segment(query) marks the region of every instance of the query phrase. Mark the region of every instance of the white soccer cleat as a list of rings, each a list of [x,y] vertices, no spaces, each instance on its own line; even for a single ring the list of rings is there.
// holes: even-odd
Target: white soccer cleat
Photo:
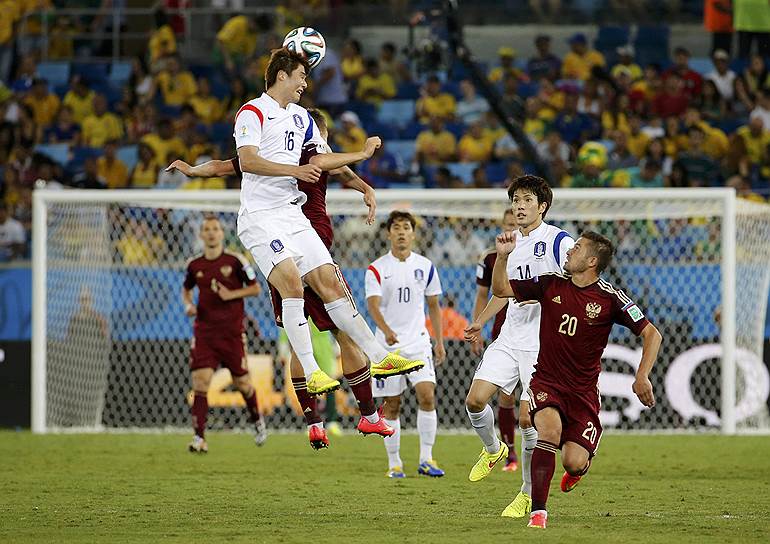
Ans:
[[[254,426],[254,439],[256,446],[261,447],[265,443],[268,437],[268,433],[266,427],[263,416],[259,418],[256,422]]]

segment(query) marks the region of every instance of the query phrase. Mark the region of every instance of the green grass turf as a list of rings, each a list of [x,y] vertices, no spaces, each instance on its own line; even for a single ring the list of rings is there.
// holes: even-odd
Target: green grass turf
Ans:
[[[434,454],[448,475],[441,480],[416,476],[417,436],[403,436],[402,451],[408,477],[400,481],[385,479],[386,455],[379,437],[346,436],[333,439],[330,450],[312,452],[303,435],[272,435],[265,446],[257,450],[248,435],[210,434],[208,455],[192,455],[186,451],[187,435],[81,435],[35,436],[28,433],[1,432],[0,437],[0,542],[309,542],[450,542],[477,543],[509,541],[547,542],[768,542],[770,533],[770,437],[672,436],[605,436],[591,472],[570,495],[562,494],[557,487],[562,472],[558,467],[551,490],[549,529],[543,532],[525,528],[526,522],[498,516],[519,489],[520,473],[508,474],[497,470],[483,482],[469,483],[466,475],[480,450],[476,436],[439,436]]]

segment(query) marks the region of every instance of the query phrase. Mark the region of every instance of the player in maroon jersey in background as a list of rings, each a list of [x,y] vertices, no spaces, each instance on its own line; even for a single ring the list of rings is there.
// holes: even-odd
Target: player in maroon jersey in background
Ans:
[[[658,354],[662,338],[656,327],[649,322],[636,304],[621,291],[617,290],[599,276],[611,261],[614,250],[611,240],[592,232],[584,232],[568,253],[564,269],[567,274],[547,274],[527,280],[508,280],[506,269],[508,257],[515,247],[515,233],[505,231],[496,238],[497,259],[493,270],[492,289],[496,297],[514,297],[520,301],[538,300],[541,304],[540,351],[530,387],[530,410],[538,438],[532,461],[532,510],[528,527],[545,529],[547,520],[546,504],[551,480],[555,470],[555,452],[560,449],[565,472],[560,483],[563,492],[570,492],[588,471],[602,434],[602,427],[599,419],[600,403],[598,380],[601,369],[601,358],[614,323],[624,326],[643,339],[642,355],[632,390],[648,409],[656,405],[649,374]]]
[[[329,249],[333,242],[333,232],[331,222],[326,212],[326,193],[329,174],[338,175],[347,186],[363,193],[363,199],[369,210],[366,222],[371,225],[374,220],[376,205],[374,190],[353,173],[347,165],[370,158],[380,143],[379,138],[369,138],[360,153],[333,153],[310,146],[303,148],[299,165],[313,163],[324,170],[318,182],[310,183],[298,180],[298,188],[308,196],[302,210]],[[357,428],[364,434],[392,435],[394,430],[386,424],[377,411],[372,397],[371,377],[365,356],[348,335],[337,329],[327,312],[322,301],[312,289],[306,288],[304,294],[306,313],[321,331],[331,330],[340,345],[344,375],[357,401],[361,415]],[[308,392],[304,373],[297,357],[292,350],[292,382],[307,424],[310,443],[315,450],[328,447],[329,443],[315,400]],[[209,177],[231,175],[240,175],[238,158],[225,161],[214,160],[193,167],[182,161],[175,161],[166,170],[177,169],[190,177]],[[277,325],[281,326],[281,299],[277,291],[271,286],[270,291]],[[308,110],[318,127],[322,137],[326,139],[328,133],[325,120],[318,110]],[[347,293],[347,286],[338,267],[337,274]]]
[[[243,257],[224,249],[224,231],[217,217],[205,217],[201,226],[200,237],[204,245],[203,255],[191,260],[188,264],[182,292],[182,299],[187,315],[195,318],[190,360],[194,398],[191,410],[195,435],[189,446],[191,452],[204,453],[208,451],[205,436],[208,407],[207,394],[214,371],[222,364],[230,370],[234,384],[242,394],[249,412],[250,420],[254,425],[255,442],[260,447],[267,438],[265,424],[259,413],[256,393],[251,383],[246,363],[244,325],[245,312],[243,298],[257,295],[261,292],[253,269]],[[197,307],[193,302],[192,290],[197,286],[199,291]]]
[[[517,423],[515,412],[516,401],[513,394],[509,395],[500,389],[498,396],[498,424],[502,439],[509,448],[508,457],[502,471],[512,472],[518,469],[518,459],[515,447],[515,430]],[[497,255],[496,249],[493,247],[483,253],[477,266],[476,282],[477,290],[472,321],[476,321],[479,315],[485,307],[489,299],[490,290],[492,279],[492,272]],[[506,318],[507,304],[495,315],[490,341],[494,341],[499,336],[501,328]],[[504,232],[512,231],[517,228],[513,209],[507,208],[504,213],[502,225]],[[484,342],[480,335],[477,340],[471,344],[471,352],[477,356],[482,355],[484,348]]]

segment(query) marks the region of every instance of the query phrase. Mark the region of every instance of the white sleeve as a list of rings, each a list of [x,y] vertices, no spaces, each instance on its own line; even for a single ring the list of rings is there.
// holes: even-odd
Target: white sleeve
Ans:
[[[235,119],[234,136],[237,148],[245,146],[254,146],[259,147],[261,143],[262,127],[262,117],[257,112],[260,110],[253,106],[249,109],[242,108]]]
[[[442,288],[439,276],[438,271],[432,263],[430,263],[430,268],[428,274],[428,280],[426,284],[425,296],[436,296],[442,294]]]
[[[382,291],[379,273],[373,265],[370,265],[365,274],[365,298],[369,298],[375,296],[382,296]]]
[[[307,145],[309,143],[315,144],[319,148],[319,152],[327,147],[326,141],[323,139],[317,125],[308,112],[306,114],[311,125],[311,129],[310,134],[306,134],[305,140],[304,144]]]
[[[561,231],[557,236],[554,243],[554,251],[555,255],[558,254],[558,266],[563,269],[566,259],[567,252],[574,247],[575,243],[574,239],[570,235],[563,231]]]

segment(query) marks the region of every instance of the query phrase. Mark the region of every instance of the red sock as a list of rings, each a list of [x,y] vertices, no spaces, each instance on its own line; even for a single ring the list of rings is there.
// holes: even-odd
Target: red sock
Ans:
[[[555,470],[557,445],[551,443],[543,440],[538,440],[533,453],[531,463],[532,491],[532,511],[541,510],[545,510],[551,481]]]
[[[253,423],[257,422],[260,418],[257,398],[256,391],[252,389],[251,395],[247,396],[242,394],[246,403],[246,405],[250,415],[250,421]]]
[[[191,410],[193,421],[193,427],[196,435],[197,435],[204,439],[208,410],[207,393],[194,392],[194,401]]]
[[[317,411],[317,406],[315,397],[310,396],[307,391],[307,384],[305,378],[292,378],[292,383],[302,409],[305,420],[308,425],[321,422],[321,419]]]
[[[516,423],[515,412],[513,407],[506,407],[500,406],[498,410],[498,420],[499,428],[503,442],[509,447],[509,453],[508,460],[512,461],[517,459],[515,447],[515,433]]]
[[[376,412],[376,408],[373,399],[372,392],[370,371],[368,366],[365,366],[360,369],[348,374],[343,374],[348,383],[357,401],[360,412],[362,416],[370,416]]]

